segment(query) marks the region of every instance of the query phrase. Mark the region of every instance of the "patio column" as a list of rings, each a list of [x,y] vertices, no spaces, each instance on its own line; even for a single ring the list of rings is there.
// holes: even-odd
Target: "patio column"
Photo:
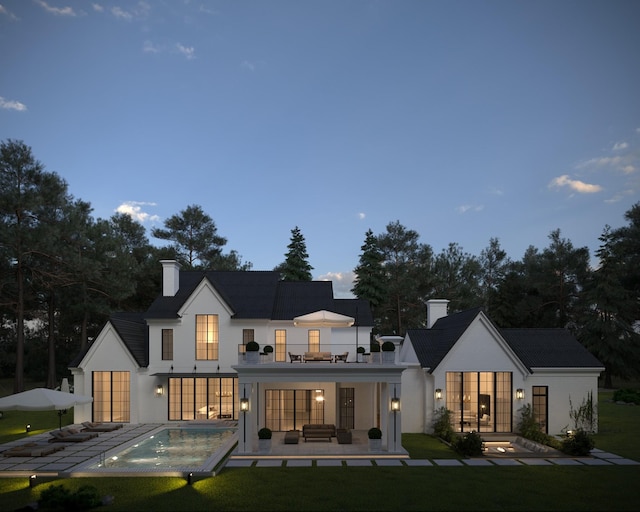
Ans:
[[[381,397],[382,404],[381,411],[381,421],[383,428],[383,436],[386,441],[387,451],[391,453],[402,452],[402,432],[401,413],[402,409],[401,386],[400,382],[388,382]]]
[[[253,453],[253,440],[256,435],[256,424],[255,417],[258,407],[256,393],[254,392],[255,386],[250,382],[245,382],[239,379],[239,397],[241,410],[239,414],[238,429],[238,454]],[[242,411],[243,403],[245,401],[247,409]]]

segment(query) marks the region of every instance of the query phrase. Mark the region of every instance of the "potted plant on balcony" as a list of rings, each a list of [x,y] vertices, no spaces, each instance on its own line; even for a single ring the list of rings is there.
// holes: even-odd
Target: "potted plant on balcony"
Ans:
[[[259,451],[262,453],[269,453],[271,450],[271,443],[272,433],[271,429],[266,427],[262,427],[258,432],[259,446]]]
[[[381,356],[380,351],[381,350],[380,345],[377,341],[376,341],[371,344],[371,362],[375,364],[380,364],[381,360]]]
[[[395,361],[395,344],[391,341],[386,341],[381,345],[382,355],[382,364],[393,364]]]
[[[369,452],[377,452],[381,451],[382,437],[382,433],[380,429],[376,427],[373,427],[368,430],[369,446]]]
[[[272,346],[270,345],[266,345],[264,348],[264,352],[266,361],[271,362],[273,361],[273,352],[274,350]]]
[[[358,362],[362,362],[364,361],[365,347],[361,346],[360,345],[357,349],[357,360]]]
[[[260,348],[258,343],[254,341],[249,341],[246,345],[246,362],[250,364],[257,364],[259,361],[259,348]]]

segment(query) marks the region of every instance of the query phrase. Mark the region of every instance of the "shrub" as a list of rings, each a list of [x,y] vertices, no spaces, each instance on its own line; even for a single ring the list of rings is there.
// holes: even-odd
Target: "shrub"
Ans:
[[[380,429],[376,427],[375,427],[368,429],[368,438],[371,439],[381,439],[382,437],[382,433]]]
[[[266,427],[262,427],[258,432],[258,438],[261,439],[271,439],[272,437],[272,430]]]
[[[636,390],[628,389],[620,389],[615,391],[613,397],[613,401],[616,402],[635,403],[636,405],[640,405],[640,391]]]
[[[370,345],[370,350],[372,353],[376,352],[380,352],[380,344],[376,342],[375,342]]]
[[[548,441],[549,436],[543,432],[539,424],[534,418],[533,409],[531,404],[525,404],[520,410],[520,414],[521,414],[519,422],[516,428],[521,435],[523,437],[539,443],[546,444]]]
[[[259,345],[257,342],[253,341],[249,341],[246,345],[245,350],[246,348],[246,351],[254,352],[259,351]]]
[[[451,411],[443,406],[435,411],[435,418],[432,427],[435,435],[447,442],[451,442],[454,436],[454,430],[451,424]]]
[[[580,456],[584,456],[588,455],[594,447],[595,443],[591,435],[587,432],[581,429],[568,433],[566,437],[562,440],[560,450],[569,455]]]
[[[453,444],[456,451],[464,456],[481,456],[483,453],[483,446],[484,442],[479,433],[472,431],[460,437],[456,437]]]
[[[95,487],[86,485],[81,486],[73,493],[61,485],[54,485],[42,491],[40,499],[38,502],[39,508],[50,511],[84,511],[99,506],[102,502]]]
[[[357,349],[357,353],[360,354],[364,354],[365,352],[365,347],[359,346]]]
[[[273,353],[274,350],[272,346],[270,345],[266,345],[264,348],[264,353],[267,354]]]
[[[597,407],[594,403],[592,394],[590,391],[585,399],[583,399],[582,404],[575,410],[569,397],[570,409],[570,417],[574,423],[574,430],[586,430],[590,432],[594,432],[597,424]]]
[[[395,344],[391,341],[385,341],[382,345],[381,347],[382,351],[388,352],[392,352],[395,351]]]

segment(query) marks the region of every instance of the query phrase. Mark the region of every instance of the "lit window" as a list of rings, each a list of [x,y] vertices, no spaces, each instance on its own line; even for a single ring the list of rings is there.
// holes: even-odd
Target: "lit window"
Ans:
[[[217,315],[196,315],[196,360],[218,360],[219,327]]]
[[[173,329],[162,329],[162,360],[173,360]]]
[[[308,330],[308,350],[311,352],[320,352],[320,330]]]
[[[275,329],[275,361],[282,362],[286,360],[286,330],[282,329]]]

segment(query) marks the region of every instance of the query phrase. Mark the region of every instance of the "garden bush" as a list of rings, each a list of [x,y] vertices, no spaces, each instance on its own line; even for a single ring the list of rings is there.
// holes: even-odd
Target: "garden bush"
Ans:
[[[455,438],[453,445],[455,450],[463,456],[481,456],[483,453],[483,446],[484,442],[479,433],[473,431],[467,433],[463,436]]]
[[[39,510],[54,511],[71,511],[75,512],[88,510],[99,506],[103,503],[99,496],[98,491],[95,487],[86,485],[81,486],[73,493],[61,485],[54,485],[42,491],[38,505]]]
[[[587,432],[581,429],[568,433],[566,437],[562,440],[560,450],[568,455],[581,456],[587,456],[594,447],[595,443],[591,435]]]
[[[614,392],[613,399],[614,402],[618,402],[633,403],[640,406],[640,391],[636,390],[628,389],[619,389]]]
[[[444,406],[435,411],[435,418],[432,426],[435,436],[439,437],[445,441],[450,443],[453,439],[454,435],[454,430],[451,424],[451,412]]]

